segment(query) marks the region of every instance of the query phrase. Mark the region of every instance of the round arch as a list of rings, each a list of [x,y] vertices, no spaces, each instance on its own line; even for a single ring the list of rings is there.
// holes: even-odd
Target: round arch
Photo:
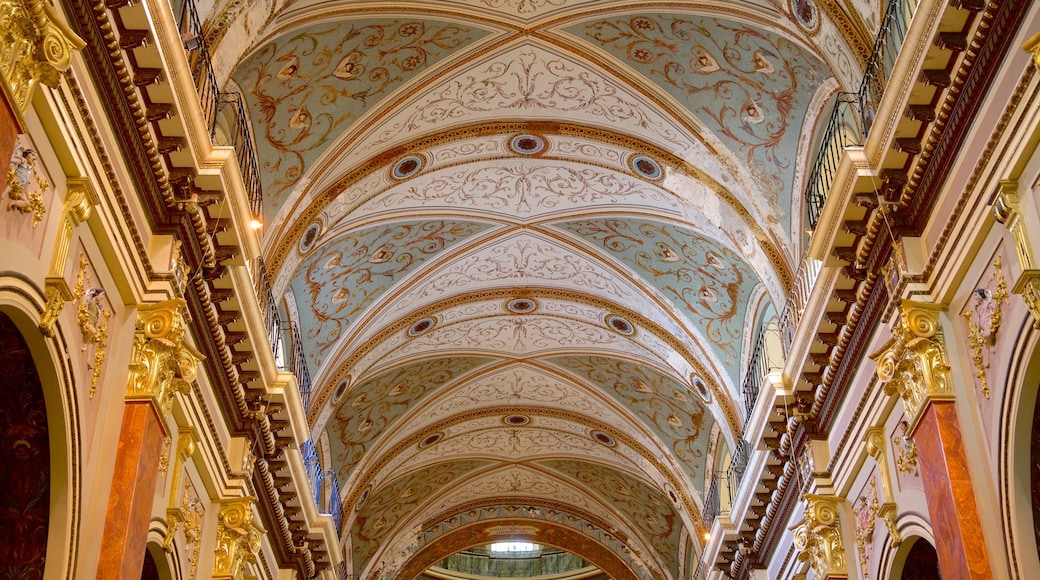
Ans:
[[[565,550],[591,563],[615,580],[638,580],[638,576],[617,556],[607,548],[595,542],[590,538],[574,530],[552,522],[523,519],[504,519],[479,522],[472,525],[461,527],[443,536],[416,552],[402,567],[396,577],[405,578],[415,578],[432,565],[461,550],[498,541],[529,541]]]
[[[930,541],[919,536],[913,536],[904,539],[894,557],[892,566],[887,577],[892,580],[924,580],[938,577],[938,558],[934,546]]]
[[[1040,569],[1036,535],[1038,528],[1034,511],[1040,507],[1032,488],[1032,459],[1034,440],[1034,423],[1040,420],[1040,411],[1036,407],[1040,385],[1040,333],[1034,328],[1032,317],[1027,316],[1022,321],[1012,354],[1004,400],[1001,405],[999,453],[999,492],[1001,497],[1002,521],[1012,571],[1023,578]]]
[[[10,320],[26,344],[40,382],[45,408],[49,447],[49,511],[44,579],[77,577],[77,549],[81,501],[78,414],[74,387],[69,376],[69,369],[63,364],[65,344],[59,325],[55,325],[55,340],[50,340],[42,334],[38,326],[45,303],[43,295],[34,285],[20,277],[0,277],[0,315]]]

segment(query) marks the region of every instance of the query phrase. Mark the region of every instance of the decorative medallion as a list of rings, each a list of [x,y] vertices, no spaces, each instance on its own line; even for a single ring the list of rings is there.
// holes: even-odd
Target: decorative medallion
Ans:
[[[513,414],[507,416],[503,418],[503,422],[508,425],[515,426],[520,426],[528,424],[530,422],[530,418],[524,415],[517,414]]]
[[[516,314],[527,314],[537,310],[538,304],[534,300],[526,298],[519,298],[509,301],[506,306],[509,311]]]
[[[593,439],[602,444],[608,447],[613,447],[617,444],[613,437],[601,431],[595,430],[590,433],[590,434]]]
[[[351,381],[349,376],[341,381],[334,392],[333,397],[333,402],[336,403],[341,399],[348,389]]]
[[[319,236],[321,229],[320,223],[314,222],[307,227],[300,239],[299,250],[301,254],[305,254],[311,250]]]
[[[700,398],[706,403],[711,403],[711,393],[710,391],[704,382],[700,377],[694,376],[692,382],[695,391]]]
[[[433,446],[443,438],[443,432],[436,432],[429,435],[420,442],[419,445],[420,448],[427,448]]]
[[[528,134],[515,136],[510,142],[510,148],[516,153],[524,155],[534,155],[542,152],[545,147],[545,141],[540,137]]]
[[[434,327],[436,324],[436,320],[428,317],[418,321],[408,330],[408,334],[413,337],[418,336]]]
[[[418,173],[424,167],[424,161],[421,157],[412,155],[401,159],[392,169],[391,174],[394,179],[401,180],[411,177]]]
[[[625,319],[618,316],[608,316],[606,320],[607,326],[612,330],[622,335],[631,336],[635,330],[631,323]]]
[[[819,26],[819,12],[812,0],[790,0],[790,5],[791,11],[799,25],[811,32],[815,32]]]
[[[629,162],[631,167],[635,173],[647,179],[656,180],[662,176],[662,172],[659,165],[653,160],[645,156],[633,156]]]
[[[360,495],[355,505],[355,511],[359,511],[363,506],[366,501],[372,490],[372,485],[369,485]]]

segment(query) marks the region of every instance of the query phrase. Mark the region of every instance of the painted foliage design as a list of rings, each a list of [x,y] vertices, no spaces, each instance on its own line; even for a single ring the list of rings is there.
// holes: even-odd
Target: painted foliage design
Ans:
[[[694,481],[700,481],[704,478],[699,475],[704,468],[704,455],[708,445],[713,417],[684,386],[649,369],[631,362],[604,357],[590,356],[564,356],[548,359],[553,363],[590,380],[612,395],[648,424],[672,449],[680,463]]]
[[[376,551],[386,540],[388,535],[401,520],[407,518],[427,500],[466,473],[490,464],[486,461],[472,460],[460,460],[435,464],[399,478],[374,493],[363,506],[354,523],[353,530],[353,557],[354,573],[359,574]]]
[[[255,129],[267,201],[265,215],[272,215],[284,201],[286,192],[298,182],[309,165],[358,118],[399,86],[447,56],[487,34],[481,30],[445,22],[397,19],[370,19],[314,25],[271,42],[249,57],[235,72],[234,77],[245,93]]]
[[[682,522],[668,498],[658,490],[629,475],[600,464],[579,461],[556,459],[539,462],[580,482],[593,490],[624,516],[626,521],[636,527],[665,563],[674,578],[678,578],[678,557]]]
[[[758,281],[756,274],[736,253],[710,239],[684,228],[658,222],[601,218],[559,223],[554,225],[580,236],[609,252],[643,276],[666,295],[674,304],[687,313],[694,324],[711,343],[715,351],[733,378],[737,381],[739,370],[739,350],[743,333],[744,316],[751,293]]]
[[[731,21],[660,14],[646,14],[628,17],[603,19],[571,27],[568,32],[596,43],[659,85],[697,116],[726,145],[743,157],[760,187],[767,196],[768,205],[775,208],[783,224],[788,224],[797,140],[813,94],[829,75],[823,62],[786,38]]]
[[[292,282],[292,289],[297,299],[305,350],[314,369],[319,368],[325,355],[358,314],[396,282],[422,263],[443,250],[487,228],[486,224],[458,221],[436,220],[408,222],[368,228],[344,235],[325,245],[303,263]]]
[[[443,358],[419,362],[384,373],[360,385],[346,394],[335,410],[328,427],[333,460],[340,481],[346,481],[375,439],[409,409],[442,385],[490,360],[486,358],[471,357]]]
[[[50,463],[48,426],[41,383],[28,347],[14,323],[6,315],[0,314],[0,372],[5,378],[4,388],[0,390],[0,466],[0,488],[3,492],[0,496],[0,577],[26,579],[43,578],[47,542],[50,507]]]

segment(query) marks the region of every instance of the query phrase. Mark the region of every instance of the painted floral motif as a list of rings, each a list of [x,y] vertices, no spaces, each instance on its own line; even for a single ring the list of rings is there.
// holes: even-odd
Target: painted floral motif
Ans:
[[[565,4],[567,0],[481,0],[481,2],[491,8],[511,10],[522,16],[529,16],[540,10],[545,9],[558,7]]]
[[[570,32],[597,43],[661,86],[699,118],[727,145],[744,158],[771,205],[777,208],[786,224],[790,214],[794,159],[802,121],[815,91],[829,75],[823,62],[785,38],[734,22],[708,18],[685,18],[661,14],[647,14],[623,18],[606,19],[571,27]]]
[[[541,463],[580,482],[594,491],[625,516],[625,521],[631,522],[643,535],[667,566],[673,578],[678,578],[678,556],[682,523],[668,498],[658,490],[629,475],[603,465],[580,461],[558,459],[541,461]]]
[[[744,315],[751,292],[758,282],[755,273],[736,253],[703,236],[676,226],[655,222],[613,219],[594,219],[555,224],[588,240],[608,251],[642,275],[684,311],[712,344],[715,351],[736,382],[739,378],[739,348],[742,340]]]
[[[693,481],[701,481],[704,467],[704,450],[708,448],[713,418],[696,397],[681,384],[648,369],[630,362],[605,357],[587,356],[567,356],[548,359],[553,363],[569,370],[601,387],[604,391],[611,394],[638,416],[643,418],[673,451],[677,459]]]
[[[377,491],[369,497],[354,523],[352,530],[353,562],[355,574],[360,575],[368,561],[398,523],[410,516],[413,510],[442,489],[464,474],[486,465],[491,462],[474,460],[460,460],[460,461],[440,463],[403,476]]]
[[[396,117],[378,136],[377,143],[385,143],[417,130],[476,117],[496,117],[520,115],[526,118],[565,115],[569,118],[587,119],[591,122],[636,127],[657,139],[662,139],[682,149],[693,147],[661,116],[617,85],[604,80],[594,72],[577,67],[553,54],[525,46],[521,51],[506,54],[481,69],[469,73],[434,91],[405,118]]]
[[[497,162],[494,166],[460,170],[425,179],[416,184],[383,196],[363,208],[385,208],[434,204],[475,208],[485,211],[496,211],[525,218],[567,208],[610,203],[644,203],[664,206],[676,204],[673,198],[630,177],[597,168],[583,168],[561,164],[544,163],[532,164],[527,160]]]
[[[417,363],[387,372],[368,381],[349,391],[342,399],[327,427],[334,465],[337,469],[339,480],[345,482],[364,457],[369,445],[410,408],[444,384],[490,360],[476,357],[461,357],[457,358],[442,358]]]
[[[269,43],[246,60],[233,76],[246,93],[263,168],[266,203],[265,215],[273,215],[284,201],[286,193],[300,180],[309,164],[354,121],[399,86],[447,56],[485,35],[486,31],[435,21],[393,19],[389,20],[359,20],[312,26]]]
[[[301,318],[300,325],[304,330],[304,345],[313,369],[319,368],[325,354],[338,339],[354,317],[397,281],[429,258],[456,243],[486,229],[488,225],[469,222],[441,221],[402,223],[365,229],[339,238],[327,244],[304,262],[292,282],[292,288]]]

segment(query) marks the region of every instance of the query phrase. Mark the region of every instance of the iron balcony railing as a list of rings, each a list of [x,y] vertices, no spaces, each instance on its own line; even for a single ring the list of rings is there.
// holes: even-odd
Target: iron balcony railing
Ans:
[[[865,142],[873,123],[893,67],[907,33],[909,23],[918,4],[918,0],[889,0],[885,10],[872,52],[864,69],[864,76],[857,92],[842,92],[837,95],[815,160],[809,171],[804,195],[810,229],[815,229],[819,222],[825,201],[834,182],[838,164],[846,147],[861,145]]]
[[[291,335],[292,354],[289,362],[291,371],[296,376],[300,395],[303,403],[304,411],[309,411],[311,401],[312,387],[311,378],[302,344],[301,335],[298,325],[294,319],[290,325]]]
[[[281,359],[282,328],[282,322],[263,259],[257,257],[253,271],[254,285],[258,303],[263,314],[266,333],[268,342],[276,361]]]
[[[180,7],[178,16],[179,30],[188,57],[189,69],[195,84],[203,114],[211,139],[216,135],[219,114],[224,107],[231,107],[231,117],[228,129],[230,144],[235,148],[253,218],[259,221],[262,217],[262,190],[258,160],[254,145],[251,128],[248,122],[240,94],[236,92],[221,92],[214,71],[212,60],[194,0],[185,0]]]
[[[746,418],[750,418],[755,408],[762,382],[769,373],[778,369],[780,365],[770,351],[769,340],[778,334],[778,327],[776,321],[763,325],[756,337],[749,362],[742,384],[742,391],[746,413]]]
[[[740,439],[733,451],[729,467],[714,473],[704,500],[703,522],[706,528],[711,529],[715,518],[724,513],[729,513],[747,468],[751,453],[751,447],[744,439]]]
[[[307,440],[300,449],[305,468],[307,479],[312,491],[314,501],[319,514],[332,516],[338,534],[342,523],[342,501],[336,472],[332,470],[323,470],[319,460],[313,440]]]
[[[262,188],[258,158],[253,144],[251,130],[245,110],[241,94],[237,92],[225,92],[220,94],[220,107],[230,109],[229,136],[236,153],[253,216],[258,219],[262,216]]]

